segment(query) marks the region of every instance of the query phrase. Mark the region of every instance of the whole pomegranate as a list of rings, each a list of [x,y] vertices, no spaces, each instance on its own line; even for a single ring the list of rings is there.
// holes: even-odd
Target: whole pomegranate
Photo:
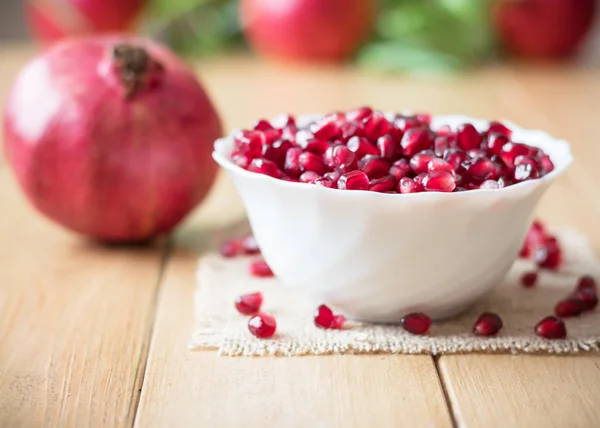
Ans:
[[[42,41],[49,43],[67,37],[89,35],[98,33],[119,32],[129,29],[147,1],[143,0],[28,0],[25,5],[25,13],[31,32]]]
[[[509,52],[521,57],[545,59],[556,59],[568,56],[578,48],[591,28],[593,23],[596,9],[596,0],[500,0],[496,7],[494,20],[501,42]]]
[[[245,36],[252,48],[263,56],[287,60],[301,60],[333,61],[342,59],[353,53],[369,34],[374,16],[373,0],[240,0],[240,16]]]
[[[107,241],[140,241],[168,232],[205,197],[213,182],[217,168],[211,158],[212,144],[222,133],[220,120],[210,100],[192,72],[168,50],[152,42],[134,38],[112,37],[94,37],[58,43],[27,65],[21,72],[9,97],[4,118],[5,152],[21,186],[29,199],[42,213],[74,231]]]

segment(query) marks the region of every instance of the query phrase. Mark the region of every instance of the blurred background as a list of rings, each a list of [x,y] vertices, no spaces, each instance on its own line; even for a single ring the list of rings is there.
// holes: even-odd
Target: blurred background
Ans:
[[[1,0],[0,5],[0,39],[19,41],[31,38],[43,44],[68,36],[111,31],[130,31],[154,37],[168,44],[182,55],[213,55],[236,50],[249,50],[268,60],[349,62],[365,69],[389,72],[453,72],[484,63],[510,60],[527,61],[577,62],[595,66],[600,62],[600,31],[597,0],[9,0]]]

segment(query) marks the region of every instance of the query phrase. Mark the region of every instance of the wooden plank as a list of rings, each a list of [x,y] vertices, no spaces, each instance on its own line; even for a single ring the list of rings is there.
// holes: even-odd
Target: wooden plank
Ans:
[[[596,355],[578,356],[525,356],[519,357],[496,355],[463,355],[454,357],[442,357],[439,362],[442,377],[459,426],[471,427],[502,428],[506,427],[517,428],[587,428],[600,426],[600,357]]]
[[[70,234],[52,225],[33,212],[20,195],[12,179],[4,169],[0,174],[0,243],[0,427],[72,426],[77,427],[99,426],[122,427],[131,426],[143,376],[151,327],[153,320],[160,262],[164,244],[149,248],[102,247]]]
[[[214,351],[192,352],[186,349],[193,320],[192,296],[197,258],[195,251],[185,252],[179,249],[169,262],[161,292],[146,374],[135,426],[142,428],[171,426],[244,427],[250,428],[275,427],[396,427],[400,426],[423,427],[449,427],[451,423],[432,359],[427,356],[349,356],[282,358],[236,358],[218,357]]]

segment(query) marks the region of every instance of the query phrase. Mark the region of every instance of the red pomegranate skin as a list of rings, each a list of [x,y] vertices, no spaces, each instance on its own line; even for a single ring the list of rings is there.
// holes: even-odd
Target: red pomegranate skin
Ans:
[[[595,0],[501,0],[496,7],[494,21],[502,44],[509,52],[519,57],[539,59],[559,59],[571,55],[579,47],[590,30],[594,21],[597,6]]]
[[[280,1],[268,0],[240,0],[240,17],[246,38],[253,49],[262,56],[289,61],[340,61],[354,52],[370,33],[374,16],[374,2],[370,0],[289,0]]]
[[[4,119],[5,153],[25,194],[37,209],[53,220],[79,233],[107,241],[142,241],[170,231],[206,196],[215,178],[217,166],[211,159],[213,141],[223,135],[220,120],[210,100],[192,72],[165,48],[137,39],[110,37],[94,37],[57,44],[27,65],[20,74],[8,99]],[[110,49],[117,41],[145,47],[150,55],[162,64],[166,71],[155,88],[143,88],[127,101],[122,85],[110,67]]]
[[[146,0],[38,0],[28,0],[25,6],[25,15],[32,33],[39,39],[47,43],[51,43],[66,37],[90,35],[100,33],[117,32],[124,31],[130,28],[147,2]]]

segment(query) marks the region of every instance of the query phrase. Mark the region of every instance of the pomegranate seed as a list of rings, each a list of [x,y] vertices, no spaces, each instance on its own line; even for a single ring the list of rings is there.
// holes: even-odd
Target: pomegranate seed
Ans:
[[[397,182],[396,178],[392,175],[387,175],[377,179],[370,180],[369,190],[377,192],[383,193],[394,190],[396,188]]]
[[[494,121],[490,123],[487,134],[494,134],[492,133],[500,134],[508,138],[510,138],[512,134],[512,131],[502,123]]]
[[[246,156],[244,155],[239,154],[232,156],[232,160],[238,167],[242,168],[247,169],[250,163],[250,159]]]
[[[249,319],[248,324],[248,328],[251,333],[256,337],[261,339],[268,338],[272,337],[275,333],[277,325],[274,317],[268,314],[264,313],[258,313]]]
[[[445,136],[437,136],[434,140],[434,152],[438,157],[442,157],[445,151],[449,149],[450,149],[449,139]]]
[[[360,137],[364,137],[363,126],[361,122],[357,121],[353,121],[351,122],[347,122],[341,125],[340,130],[341,138],[342,142],[346,143],[350,139],[355,136]]]
[[[374,155],[366,155],[358,162],[358,166],[360,170],[364,172],[371,179],[376,179],[388,174],[390,168],[390,164],[385,160],[378,156]]]
[[[395,162],[390,169],[388,173],[393,174],[397,181],[406,176],[413,171],[406,159],[400,159]]]
[[[334,172],[329,172],[324,175],[325,178],[329,178],[333,183],[337,184],[338,181],[341,175],[342,174],[338,171],[332,171]]]
[[[503,323],[501,319],[497,314],[489,312],[483,312],[478,318],[475,323],[473,327],[473,333],[478,336],[491,336],[496,335],[500,331],[503,326]]]
[[[483,158],[487,156],[487,151],[483,149],[471,149],[466,152],[468,157],[472,159],[474,159]]]
[[[302,170],[299,159],[301,154],[303,153],[302,149],[298,148],[292,148],[287,151],[285,160],[284,165],[284,171],[288,176],[297,178],[301,175]]]
[[[298,130],[296,126],[294,125],[289,125],[284,128],[283,127],[281,138],[284,140],[292,141],[296,141],[296,137]]]
[[[279,168],[283,169],[285,166],[286,155],[287,151],[293,147],[291,142],[284,140],[278,140],[271,145],[267,145],[263,146],[263,152],[262,156],[266,159],[271,161],[275,163]]]
[[[430,144],[430,138],[428,129],[418,128],[412,128],[405,132],[403,136],[400,144],[402,148],[404,156],[411,157],[421,151],[427,149]]]
[[[477,180],[484,180],[488,179],[494,170],[494,164],[487,158],[484,157],[482,158],[473,159],[463,162],[462,166],[465,171],[467,175]]]
[[[448,192],[452,192],[456,186],[455,180],[453,176],[449,173],[445,171],[435,171],[427,174],[423,180],[422,184],[426,191]]]
[[[242,249],[244,253],[244,254],[251,255],[260,253],[260,249],[253,235],[250,235],[242,239],[241,244]]]
[[[421,123],[426,125],[430,125],[431,124],[432,116],[426,113],[419,113],[415,115],[415,118]]]
[[[370,154],[373,155],[377,155],[378,151],[376,147],[372,144],[366,138],[362,137],[353,137],[348,141],[347,146],[350,150],[354,152],[357,160],[361,159],[366,155]]]
[[[263,297],[262,293],[258,292],[253,292],[255,293],[245,294],[240,296],[236,298],[235,302],[235,306],[239,313],[246,315],[251,315],[257,313],[262,305],[263,301]]]
[[[540,157],[540,161],[543,167],[544,173],[547,174],[553,171],[554,167],[553,163],[548,155],[541,155]]]
[[[303,173],[299,176],[299,181],[303,183],[313,183],[318,179],[320,178],[320,175],[313,171],[307,171]]]
[[[346,321],[345,317],[342,315],[334,315],[332,311],[328,306],[324,305],[320,305],[315,312],[314,317],[314,322],[317,327],[325,329],[340,329]]]
[[[435,131],[438,136],[447,136],[451,134],[452,132],[452,130],[449,125],[444,125]]]
[[[365,137],[374,142],[378,140],[382,136],[388,133],[390,129],[390,124],[382,112],[374,111],[370,116],[364,120],[364,124],[363,128]]]
[[[340,128],[336,122],[334,118],[325,117],[324,120],[317,124],[311,129],[314,135],[317,139],[325,142],[331,139],[336,139],[341,135]]]
[[[266,120],[262,119],[262,120],[257,121],[254,126],[254,129],[257,131],[267,131],[272,130],[274,129],[272,125]]]
[[[519,257],[522,258],[528,258],[530,255],[530,250],[526,242],[524,242],[519,253]]]
[[[454,169],[450,163],[442,159],[435,158],[430,160],[427,166],[427,172],[441,171],[445,171],[451,174],[455,179],[456,173]]]
[[[423,186],[412,179],[413,178],[405,177],[399,181],[398,189],[399,193],[405,194],[410,193],[416,193],[423,192],[424,190]]]
[[[283,119],[285,122],[284,128],[295,127],[296,125],[296,121],[294,116],[288,115],[284,115]]]
[[[249,268],[251,276],[260,277],[273,277],[274,275],[270,268],[264,260],[256,260],[251,263]]]
[[[509,142],[508,138],[504,135],[496,133],[488,134],[486,145],[489,151],[491,151],[493,154],[500,155],[505,144]]]
[[[303,147],[305,151],[315,154],[320,156],[324,154],[330,146],[326,141],[314,139],[307,140]]]
[[[563,321],[559,318],[552,316],[548,316],[540,321],[535,327],[534,330],[535,334],[541,337],[549,339],[560,339],[565,338],[567,334],[565,325]]]
[[[497,181],[495,180],[486,180],[481,184],[479,188],[482,189],[499,189],[500,187]]]
[[[410,161],[410,165],[415,174],[419,174],[424,173],[428,171],[428,165],[431,160],[435,158],[435,153],[430,150],[424,150],[411,157]]]
[[[368,175],[361,171],[355,170],[342,175],[338,181],[338,188],[348,190],[369,190],[369,180]]]
[[[320,175],[322,175],[328,172],[328,168],[320,157],[310,152],[304,152],[299,156],[299,161],[300,165],[304,171],[312,171]]]
[[[248,169],[249,171],[270,176],[276,178],[280,177],[280,171],[275,163],[266,159],[256,158],[258,159],[253,159]]]
[[[444,152],[443,159],[449,163],[457,173],[461,168],[461,164],[465,161],[467,157],[466,153],[459,149],[455,149],[451,148]]]
[[[582,300],[584,304],[586,310],[591,310],[595,308],[598,304],[598,298],[596,294],[593,290],[589,289],[586,289],[575,292],[572,297]]]
[[[396,142],[392,136],[387,134],[380,137],[377,141],[377,147],[379,154],[382,158],[391,159],[396,156],[398,151]]]
[[[555,314],[559,317],[566,318],[580,315],[584,311],[585,307],[584,301],[577,298],[569,298],[560,301],[557,303],[554,309]]]
[[[514,162],[517,156],[524,155],[528,155],[529,151],[528,147],[522,144],[514,143],[509,142],[503,146],[500,155],[506,166],[513,170],[514,166]]]
[[[427,173],[423,173],[419,174],[414,177],[414,181],[422,186],[424,178],[427,176]]]
[[[331,178],[327,177],[320,177],[313,181],[313,184],[324,187],[331,188],[335,188],[335,183]]]
[[[430,327],[431,323],[431,319],[426,315],[422,313],[411,313],[401,318],[401,323],[404,329],[410,333],[418,335],[422,335],[426,334]]]
[[[423,128],[423,123],[417,118],[413,116],[403,116],[401,115],[396,117],[394,121],[394,125],[401,130],[406,133],[410,129],[419,128]]]
[[[232,258],[240,254],[242,247],[242,243],[238,240],[229,240],[222,244],[219,251],[222,256],[228,258]]]
[[[597,291],[597,284],[595,280],[592,276],[588,275],[584,275],[579,278],[577,286],[577,290],[581,291],[586,290],[592,290],[595,294]]]
[[[479,133],[473,125],[469,124],[460,125],[457,131],[457,142],[459,148],[465,151],[472,149],[476,149],[480,147],[481,141],[481,137]]]
[[[343,173],[349,172],[357,167],[355,153],[345,146],[341,145],[334,147],[332,151],[332,162],[334,167],[338,169]]]
[[[553,270],[558,269],[562,261],[562,256],[560,248],[555,244],[547,242],[535,249],[535,261],[538,266],[542,268]]]
[[[527,272],[523,274],[521,278],[521,282],[523,286],[529,288],[533,287],[536,283],[537,282],[538,274],[537,272]]]
[[[370,116],[373,112],[373,110],[369,107],[362,107],[358,109],[347,113],[345,118],[349,121],[361,120],[365,119]]]
[[[236,139],[236,147],[240,153],[252,159],[259,157],[262,153],[262,147],[265,141],[264,135],[259,132],[247,132],[242,132],[240,137]]]

